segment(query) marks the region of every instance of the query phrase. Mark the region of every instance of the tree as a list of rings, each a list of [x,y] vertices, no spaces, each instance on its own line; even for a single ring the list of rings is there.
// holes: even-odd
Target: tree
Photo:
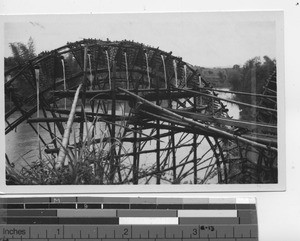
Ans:
[[[240,66],[237,64],[236,63],[233,67],[233,69],[238,70],[240,69]]]
[[[221,69],[218,73],[218,75],[220,79],[219,80],[221,84],[222,82],[222,84],[227,80],[227,76],[226,71],[222,70]]]
[[[22,43],[23,42],[18,42],[10,43],[9,46],[11,49],[13,56],[13,60],[14,60],[16,64],[20,65],[33,58],[36,56],[35,51],[35,45],[33,40],[31,36],[26,44]]]
[[[6,57],[4,63],[5,65],[5,70],[7,70],[17,65],[21,65],[25,63],[36,56],[35,51],[35,45],[33,39],[32,40],[31,36],[26,44],[19,42],[10,43],[9,46],[10,47],[12,52],[12,56],[7,58]],[[32,87],[28,84],[27,80],[23,76],[19,76],[13,83],[11,86],[10,91],[13,91],[15,97],[16,96],[21,101],[25,98],[31,95],[33,91]],[[11,102],[11,100],[6,99],[6,102],[12,103]],[[10,93],[7,93],[7,96],[10,96]],[[10,106],[6,104],[6,108],[8,106]]]
[[[263,86],[265,85],[266,81],[270,76],[276,68],[276,59],[271,60],[268,56],[264,56],[262,62],[259,57],[255,57],[246,61],[243,67],[238,69],[235,64],[229,76],[229,81],[234,91],[239,91],[251,93],[263,93]],[[237,95],[236,98],[240,101],[255,105],[258,105],[259,98],[251,98],[251,96],[241,95]],[[244,107],[240,117],[248,120],[253,117],[249,108]]]
[[[259,57],[255,57],[246,61],[242,68],[237,68],[237,65],[234,65],[232,73],[229,76],[229,81],[232,86],[232,90],[239,91],[249,92],[253,92],[252,83],[254,77],[255,81],[255,89],[256,93],[260,93],[264,90],[262,88],[269,76],[272,74],[276,67],[276,59],[271,59],[267,56],[263,56],[263,63]],[[247,97],[240,97],[245,98],[244,100],[248,102],[249,101]],[[237,73],[241,74],[238,78]],[[255,74],[255,76],[252,75]]]
[[[239,89],[241,85],[241,75],[240,71],[235,70],[228,72],[228,78],[229,82],[231,85],[233,90],[239,90]]]

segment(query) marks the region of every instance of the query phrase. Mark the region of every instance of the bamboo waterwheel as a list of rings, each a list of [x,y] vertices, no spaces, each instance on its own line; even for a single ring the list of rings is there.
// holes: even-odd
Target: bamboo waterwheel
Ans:
[[[165,184],[246,183],[277,183],[277,125],[276,98],[276,72],[266,81],[265,92],[261,94],[261,105],[251,107],[257,109],[257,122],[236,120],[230,117],[226,105],[228,101],[241,105],[246,105],[237,101],[220,98],[216,89],[200,75],[196,68],[168,52],[139,43],[128,41],[113,42],[89,39],[83,41],[71,43],[49,52],[43,52],[23,65],[12,68],[5,72],[5,88],[6,104],[5,117],[6,125],[5,132],[7,140],[13,134],[17,136],[21,125],[30,129],[28,138],[33,138],[33,144],[18,154],[19,158],[12,158],[10,153],[6,153],[7,161],[7,183],[13,183],[12,178],[17,169],[24,173],[32,168],[36,171],[45,168],[45,164],[40,163],[47,161],[47,166],[53,168],[53,172],[79,172],[83,166],[90,171],[80,176],[79,184]],[[78,101],[74,104],[75,91],[82,84],[78,97]],[[62,147],[65,131],[69,131],[68,141]],[[62,151],[66,154],[61,162],[58,157]],[[73,119],[69,124],[70,112]]]

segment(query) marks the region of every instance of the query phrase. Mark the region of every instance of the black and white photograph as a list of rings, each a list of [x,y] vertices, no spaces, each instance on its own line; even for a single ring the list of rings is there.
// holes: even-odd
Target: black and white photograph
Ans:
[[[198,188],[216,186],[220,190],[225,186],[239,186],[240,190],[249,185],[258,187],[280,184],[280,178],[285,176],[285,160],[281,147],[279,125],[282,108],[283,80],[283,14],[279,11],[230,11],[221,12],[167,13],[148,13],[44,15],[7,16],[2,19],[4,51],[5,143],[5,185],[9,187],[21,185],[64,185],[123,186],[139,185],[143,191],[150,186],[178,185],[184,188],[190,186]]]

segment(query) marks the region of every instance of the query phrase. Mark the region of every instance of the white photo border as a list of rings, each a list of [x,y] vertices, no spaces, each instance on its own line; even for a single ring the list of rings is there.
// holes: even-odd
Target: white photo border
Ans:
[[[0,152],[2,156],[2,160],[0,167],[0,192],[6,194],[40,194],[49,193],[56,194],[87,193],[91,194],[96,193],[110,193],[114,194],[119,193],[167,193],[184,193],[219,192],[245,192],[268,191],[285,191],[286,185],[286,145],[285,136],[286,130],[285,121],[285,71],[284,38],[284,11],[275,10],[269,13],[274,13],[276,24],[276,41],[277,81],[278,128],[278,184],[214,184],[192,185],[194,184],[182,185],[53,185],[41,186],[37,185],[23,186],[6,185],[5,178],[5,145],[0,145]],[[0,16],[0,53],[4,53],[4,23],[12,19],[18,18],[18,16]],[[5,143],[5,139],[4,126],[5,128],[4,118],[1,118],[1,139],[1,143]],[[1,100],[0,111],[4,117],[4,94],[1,94]],[[2,54],[0,61],[1,66],[4,66],[4,59]],[[2,78],[4,78],[4,68],[2,67],[0,71]],[[2,84],[0,88],[1,93],[4,93],[4,87]],[[29,16],[20,16],[20,20]]]

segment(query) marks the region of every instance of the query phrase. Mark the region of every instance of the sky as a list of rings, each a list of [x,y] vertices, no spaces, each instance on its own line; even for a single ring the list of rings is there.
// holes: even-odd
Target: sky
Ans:
[[[81,40],[85,38],[109,39],[113,41],[126,39],[159,48],[165,51],[172,51],[173,55],[181,57],[190,64],[206,67],[231,67],[235,64],[243,65],[247,60],[257,56],[263,57],[265,54],[271,58],[276,58],[276,36],[278,36],[278,29],[275,24],[278,19],[278,12],[214,12],[210,13],[175,13],[121,14],[81,15],[41,15],[13,16],[6,19],[4,26],[4,57],[12,55],[8,43],[19,42],[27,43],[31,36],[35,43],[37,53],[45,50],[49,51],[70,42]]]

